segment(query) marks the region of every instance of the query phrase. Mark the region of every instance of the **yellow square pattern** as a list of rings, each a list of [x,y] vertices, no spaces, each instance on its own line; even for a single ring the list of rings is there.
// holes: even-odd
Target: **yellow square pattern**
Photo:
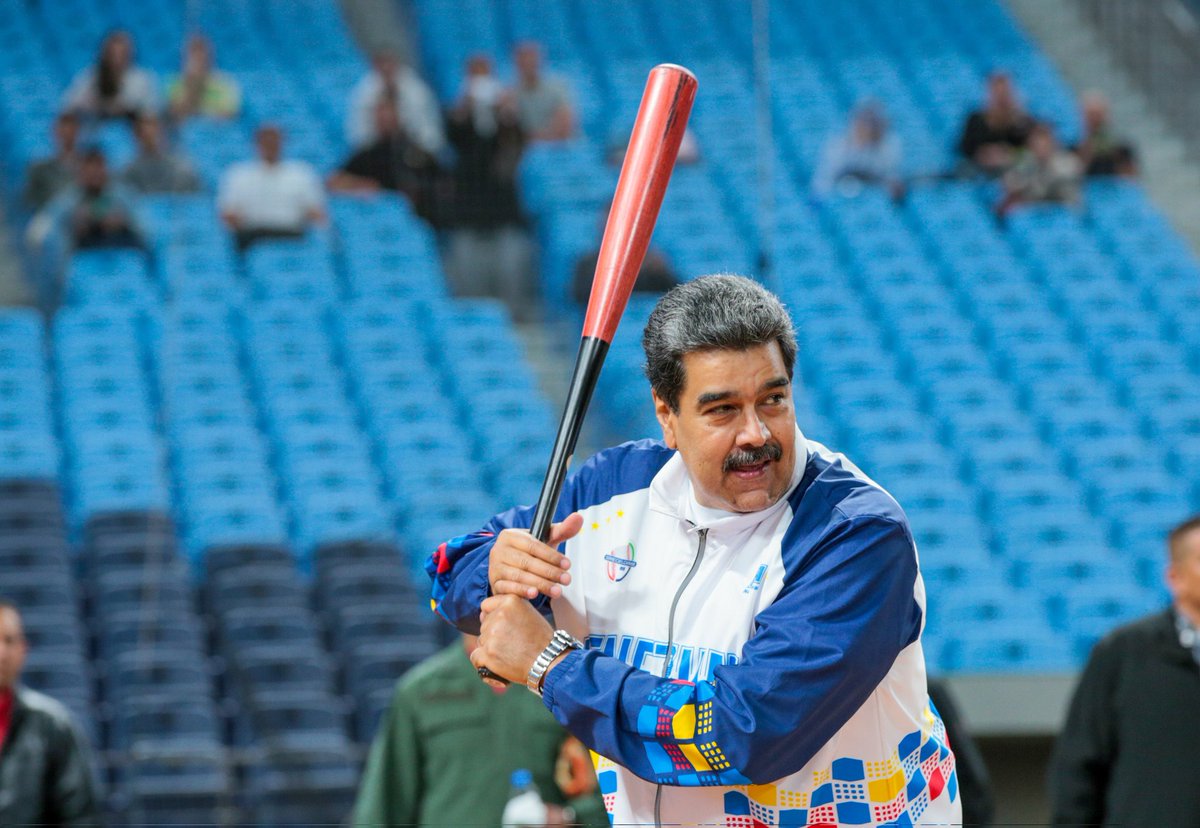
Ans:
[[[831,769],[827,768],[822,770],[816,771],[813,774],[813,786],[815,787],[831,780]]]
[[[747,790],[750,798],[755,802],[761,805],[768,806],[775,806],[777,803],[777,788],[773,785],[766,784],[760,785],[749,786]]]
[[[801,792],[781,789],[777,791],[778,806],[785,809],[796,808],[809,808],[809,792]]]
[[[594,768],[597,772],[603,770],[617,767],[615,762],[601,755],[594,751],[589,751],[590,753]]]
[[[935,727],[936,720],[930,707],[927,705],[923,712],[921,731],[921,742],[924,743],[929,737]]]
[[[708,742],[699,745],[699,749],[702,754],[708,761],[713,770],[721,770],[728,769],[730,765],[723,753],[718,746],[716,742]]]
[[[889,803],[905,786],[905,777],[902,770],[897,770],[892,776],[886,779],[871,781],[868,785],[869,799],[874,803]]]
[[[701,704],[697,709],[696,735],[703,735],[711,732],[713,728],[712,723],[712,702],[708,701]]]
[[[684,743],[679,745],[682,752],[696,771],[711,771],[712,767],[696,746],[691,743]]]
[[[865,762],[865,768],[868,779],[874,780],[885,779],[900,771],[901,767],[899,760],[898,752],[894,749],[892,753],[886,760],[880,761],[869,761]]]
[[[694,739],[696,730],[696,717],[694,704],[685,704],[672,716],[672,731],[675,739],[689,741]]]

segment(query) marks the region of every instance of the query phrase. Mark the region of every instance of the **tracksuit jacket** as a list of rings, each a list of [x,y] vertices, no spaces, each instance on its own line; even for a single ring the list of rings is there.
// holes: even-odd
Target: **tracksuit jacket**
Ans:
[[[555,520],[581,511],[585,528],[565,545],[573,579],[560,598],[539,605],[588,646],[567,655],[545,679],[543,701],[560,722],[592,749],[607,810],[615,825],[829,826],[834,825],[944,825],[962,822],[953,758],[939,717],[929,704],[920,638],[925,603],[916,550],[905,516],[895,500],[842,456],[797,434],[797,464],[788,494],[768,509],[699,523],[683,458],[656,440],[628,443],[595,455],[567,481]],[[429,561],[435,611],[465,631],[478,632],[478,607],[488,593],[487,558],[496,534],[507,527],[529,527],[533,509],[521,507],[496,516],[482,530],[442,544]]]

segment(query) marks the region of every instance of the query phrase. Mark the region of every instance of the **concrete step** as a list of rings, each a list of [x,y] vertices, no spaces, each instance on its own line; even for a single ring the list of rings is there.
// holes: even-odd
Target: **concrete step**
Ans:
[[[579,341],[579,331],[562,322],[516,324],[517,334],[525,348],[527,358],[538,380],[541,389],[557,419],[560,414],[567,398]],[[609,441],[605,422],[593,405],[584,421],[575,454],[577,460],[585,459],[606,446]]]
[[[24,275],[22,263],[15,240],[2,207],[0,207],[0,306],[12,306],[17,305],[26,306],[34,304],[34,296]]]
[[[411,34],[411,28],[406,21],[396,0],[340,0],[343,15],[360,48],[368,55],[380,49],[385,49],[395,52],[403,61],[411,65],[416,61],[415,42]]]

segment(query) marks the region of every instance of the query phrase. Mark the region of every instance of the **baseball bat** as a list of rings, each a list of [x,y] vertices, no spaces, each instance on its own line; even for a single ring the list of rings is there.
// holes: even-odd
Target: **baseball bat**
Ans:
[[[698,88],[696,78],[688,69],[672,64],[662,64],[651,70],[628,145],[601,244],[573,374],[531,526],[531,534],[546,543],[566,475],[600,371],[643,262]],[[506,680],[484,667],[477,668],[481,677],[507,684]]]
[[[600,248],[580,344],[565,405],[531,525],[531,533],[543,542],[547,540],[566,474],[593,391],[607,353],[643,263],[696,94],[697,80],[689,70],[673,64],[660,64],[650,72],[622,166]]]

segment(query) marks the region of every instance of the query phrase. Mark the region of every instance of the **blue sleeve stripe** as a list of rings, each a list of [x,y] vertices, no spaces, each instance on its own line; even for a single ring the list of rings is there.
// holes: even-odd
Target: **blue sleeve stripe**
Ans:
[[[567,482],[568,497],[560,504],[555,519],[561,520],[570,513],[604,503],[615,497],[648,487],[655,476],[676,452],[660,441],[646,439],[625,443],[598,453],[585,462]]]

